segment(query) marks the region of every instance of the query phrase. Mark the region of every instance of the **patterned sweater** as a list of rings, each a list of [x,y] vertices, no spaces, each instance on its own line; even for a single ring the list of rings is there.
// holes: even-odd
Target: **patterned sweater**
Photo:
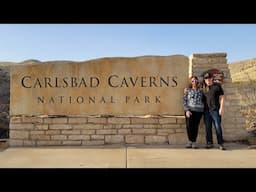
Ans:
[[[203,100],[204,96],[202,91],[199,89],[195,89],[189,88],[184,94],[183,101],[184,111],[190,111],[203,112],[204,110],[204,105]]]

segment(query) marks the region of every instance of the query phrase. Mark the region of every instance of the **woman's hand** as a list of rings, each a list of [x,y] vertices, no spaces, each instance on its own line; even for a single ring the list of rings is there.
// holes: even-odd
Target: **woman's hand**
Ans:
[[[189,117],[193,114],[189,111],[186,111],[186,117],[191,118]]]

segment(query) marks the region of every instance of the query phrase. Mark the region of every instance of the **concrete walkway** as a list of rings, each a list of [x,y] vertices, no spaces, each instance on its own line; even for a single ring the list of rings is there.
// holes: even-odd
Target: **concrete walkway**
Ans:
[[[202,145],[200,149],[186,149],[182,146],[152,146],[120,147],[116,146],[108,147],[57,147],[23,148],[8,148],[0,150],[0,168],[256,168],[256,149],[248,149],[248,146],[234,143],[226,144],[228,150],[222,151],[216,148],[212,149],[204,149]]]

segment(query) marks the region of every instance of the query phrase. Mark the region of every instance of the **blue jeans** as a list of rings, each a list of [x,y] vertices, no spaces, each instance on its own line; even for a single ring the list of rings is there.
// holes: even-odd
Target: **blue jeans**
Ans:
[[[222,128],[221,125],[221,117],[218,112],[219,111],[215,110],[213,111],[205,111],[204,114],[204,120],[206,132],[206,140],[208,144],[213,144],[212,127],[212,123],[214,123],[215,131],[216,129],[217,140],[218,144],[223,144]]]

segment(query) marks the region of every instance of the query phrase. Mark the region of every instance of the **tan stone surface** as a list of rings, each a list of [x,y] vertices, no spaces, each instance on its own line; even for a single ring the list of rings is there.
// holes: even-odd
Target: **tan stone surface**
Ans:
[[[15,167],[20,168],[78,168],[99,168],[97,167],[106,168],[120,168],[125,167],[126,160],[124,148],[118,149],[85,149],[81,148],[77,149],[71,148],[8,148],[8,149],[0,153],[0,168],[11,168]],[[69,145],[72,143],[66,143]]]
[[[256,164],[255,160],[256,156],[255,150],[248,150],[248,146],[232,144],[227,146],[228,150],[222,151],[215,147],[216,148],[210,150],[202,148],[198,149],[184,149],[184,146],[180,146],[183,148],[161,148],[159,147],[151,149],[149,148],[132,148],[127,150],[127,168],[256,168]]]
[[[1,145],[0,156],[0,167],[3,168],[256,168],[256,154],[254,149],[248,149],[247,145],[233,144],[226,144],[227,150],[225,151],[221,151],[216,148],[208,150],[203,148],[197,149],[185,149],[183,145],[174,147],[175,146],[164,145],[156,147],[149,146],[120,148],[118,146],[105,148],[99,147],[88,147],[84,148],[66,147],[18,148],[10,148],[4,149],[5,147]]]
[[[187,84],[188,74],[188,57],[178,55],[174,56],[148,56],[132,58],[106,58],[82,62],[47,62],[38,64],[22,65],[13,66],[11,70],[11,115],[41,115],[39,114],[58,115],[100,114],[129,115],[162,114],[179,115],[183,114],[182,100],[183,90]],[[88,97],[95,98],[95,103]],[[163,82],[169,80],[169,85]]]

